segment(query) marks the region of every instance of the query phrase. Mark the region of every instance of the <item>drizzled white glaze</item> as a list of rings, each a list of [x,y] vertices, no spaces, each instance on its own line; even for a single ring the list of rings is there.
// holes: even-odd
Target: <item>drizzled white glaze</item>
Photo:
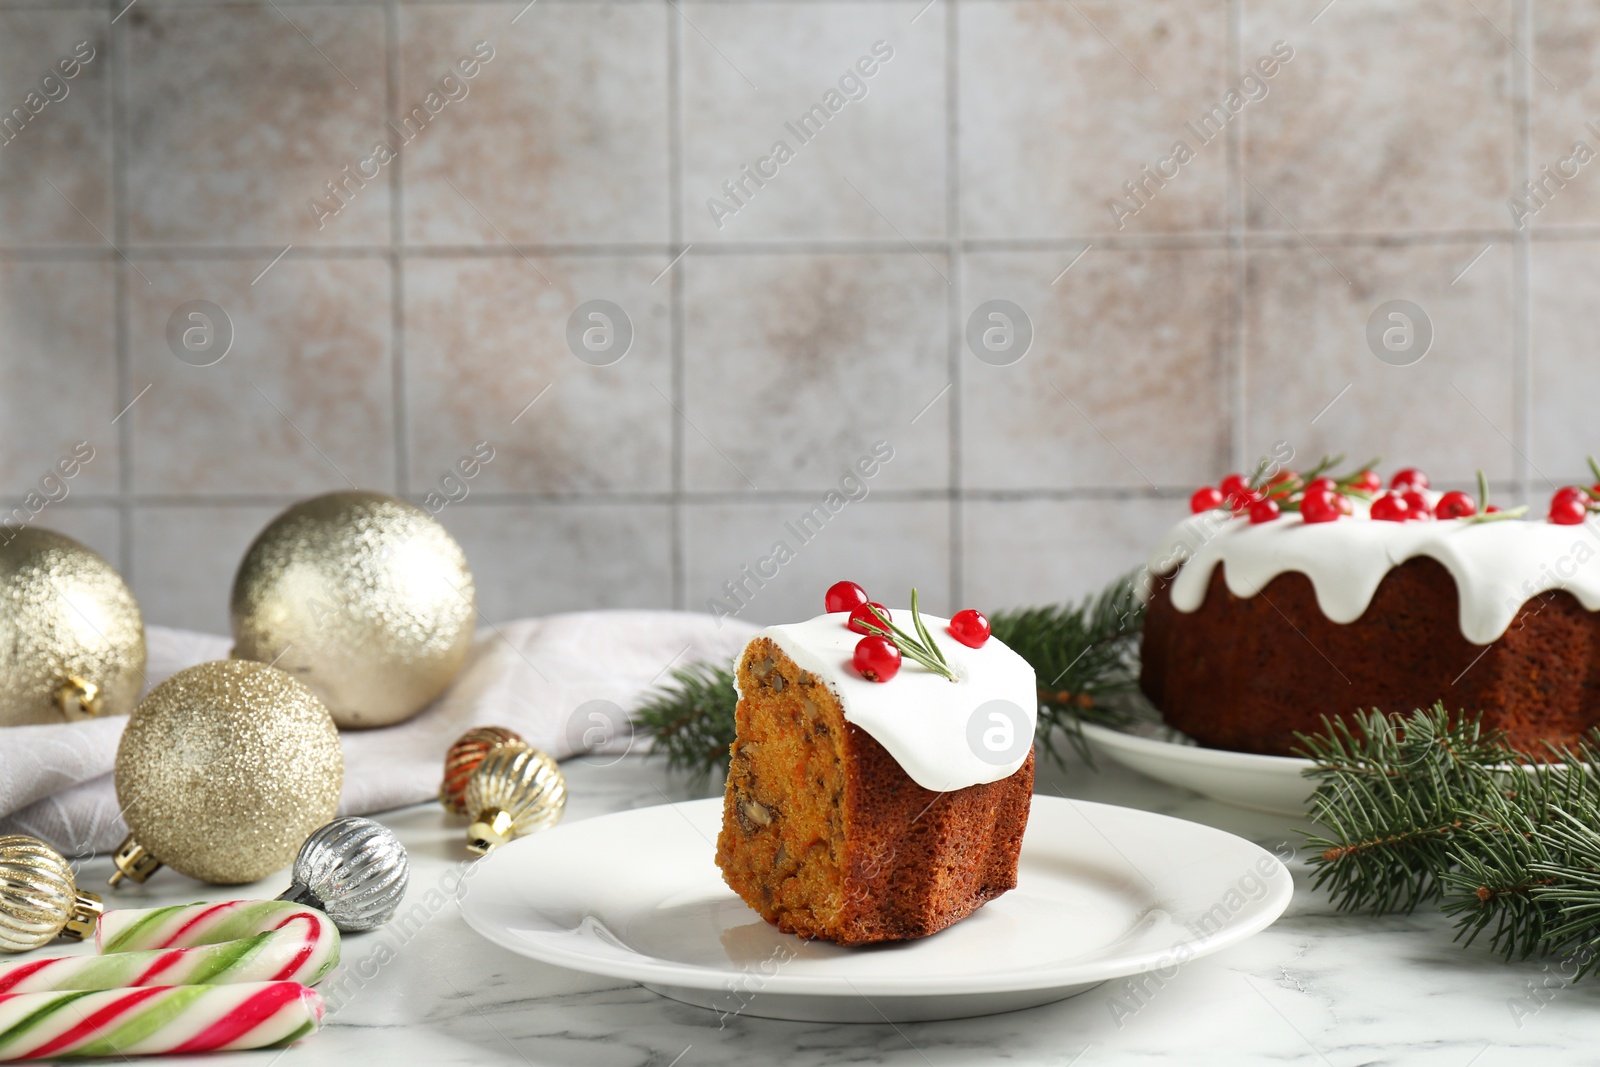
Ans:
[[[1459,621],[1462,634],[1470,643],[1489,644],[1504,634],[1522,604],[1546,591],[1560,589],[1571,593],[1588,611],[1600,610],[1600,528],[1593,520],[1572,527],[1525,519],[1472,523],[1459,520],[1396,522],[1371,520],[1359,514],[1322,524],[1306,524],[1293,512],[1271,522],[1253,525],[1245,518],[1222,518],[1217,512],[1192,515],[1169,530],[1150,557],[1150,572],[1161,575],[1184,563],[1172,586],[1172,606],[1188,614],[1202,605],[1214,568],[1222,563],[1227,588],[1238,597],[1251,597],[1278,575],[1293,571],[1309,576],[1323,615],[1337,623],[1352,623],[1363,614],[1388,570],[1410,559],[1425,556],[1440,562],[1454,577],[1459,596]]]
[[[1020,744],[1021,754],[1013,761],[997,765],[981,758],[969,743],[969,722],[978,707],[992,700],[1006,700],[1022,710],[1029,741],[1037,724],[1037,686],[1032,666],[993,636],[977,650],[958,643],[947,631],[948,620],[925,614],[922,619],[959,680],[952,682],[907,658],[896,676],[887,682],[867,682],[852,666],[853,651],[862,636],[847,628],[848,613],[831,613],[800,623],[771,626],[754,636],[770,638],[798,667],[816,676],[837,696],[846,717],[878,741],[916,783],[929,790],[948,791],[999,780],[1016,772],[1025,761],[1029,746]],[[891,608],[893,622],[912,633],[910,609]]]

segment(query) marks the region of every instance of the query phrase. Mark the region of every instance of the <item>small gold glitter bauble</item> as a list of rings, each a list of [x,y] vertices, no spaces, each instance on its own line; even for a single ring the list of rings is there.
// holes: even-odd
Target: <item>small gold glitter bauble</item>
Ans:
[[[459,815],[468,814],[464,799],[465,789],[473,773],[491,751],[502,746],[527,747],[525,740],[509,729],[492,726],[472,728],[456,740],[446,752],[444,770],[438,796],[441,803],[447,810]]]
[[[85,545],[48,529],[0,527],[0,726],[51,723],[103,715],[126,715],[133,708],[142,686],[146,655],[142,618],[133,596],[113,567]]]
[[[24,835],[0,835],[0,952],[24,952],[43,945],[60,935],[79,940],[91,935],[102,909],[99,896],[77,890],[74,873],[63,856],[40,840]]]
[[[474,813],[474,820],[467,832],[468,849],[481,856],[512,839],[554,826],[562,819],[566,800],[565,778],[556,761],[535,748],[502,746],[487,755],[468,781],[464,799],[468,811]]]
[[[141,882],[162,863],[207,883],[226,884],[250,883],[290,865],[307,836],[334,817],[343,783],[343,759],[337,731],[326,708],[309,689],[281,670],[254,662],[220,660],[185,669],[157,686],[136,708],[119,744],[115,769],[116,792],[131,834],[113,857],[118,869],[112,885],[125,876]]]
[[[460,546],[424,509],[379,493],[353,491],[327,494],[296,503],[272,521],[250,546],[236,574],[230,603],[236,658],[275,664],[306,684],[324,701],[340,727],[384,726],[410,718],[440,694],[459,672],[472,642],[476,610],[474,583]]]

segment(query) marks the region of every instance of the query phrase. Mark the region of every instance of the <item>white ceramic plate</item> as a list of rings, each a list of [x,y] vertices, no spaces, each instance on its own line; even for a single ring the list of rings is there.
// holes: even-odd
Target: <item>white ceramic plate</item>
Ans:
[[[484,938],[518,953],[570,969],[633,980],[670,998],[728,1013],[816,1021],[914,1021],[991,1014],[1057,1001],[1113,978],[1173,967],[1241,941],[1273,923],[1291,900],[1292,878],[1274,856],[1248,841],[1209,827],[1126,808],[1035,795],[1020,859],[1018,887],[941,933],[920,940],[851,948],[797,938],[770,927],[726,887],[713,860],[723,804],[719,798],[640,809],[564,825],[505,846],[484,859],[460,895],[465,921]]]
[[[1306,818],[1313,784],[1301,774],[1314,764],[1303,758],[1271,756],[1203,748],[1188,740],[1169,740],[1120,731],[1089,723],[1082,723],[1083,734],[1095,752],[1148,777],[1194,791],[1224,803],[1266,813]]]

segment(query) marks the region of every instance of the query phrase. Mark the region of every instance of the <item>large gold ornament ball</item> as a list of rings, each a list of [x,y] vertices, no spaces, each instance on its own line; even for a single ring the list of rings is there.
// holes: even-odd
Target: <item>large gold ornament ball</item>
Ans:
[[[121,740],[115,767],[116,791],[132,836],[156,859],[186,875],[215,884],[250,883],[291,865],[304,839],[335,816],[343,780],[343,760],[338,733],[327,709],[310,690],[282,671],[263,664],[233,660],[204,663],[180,672],[157,686],[135,710]]]
[[[310,687],[325,702],[340,727],[384,726],[410,718],[440,694],[458,674],[473,641],[476,590],[463,552],[455,540],[424,509],[380,493],[353,491],[327,494],[299,502],[274,519],[249,548],[234,579],[231,609],[236,658],[276,664]]]
[[[142,618],[135,599],[115,569],[94,551],[68,537],[40,527],[0,528],[0,726],[51,723],[97,715],[126,715],[133,709],[142,686],[146,655]]]

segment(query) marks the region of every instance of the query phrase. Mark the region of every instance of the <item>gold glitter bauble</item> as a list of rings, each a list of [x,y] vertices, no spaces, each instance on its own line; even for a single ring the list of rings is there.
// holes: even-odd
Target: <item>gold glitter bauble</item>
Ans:
[[[567,796],[565,778],[556,761],[542,751],[529,747],[502,746],[489,752],[468,781],[463,802],[475,818],[467,832],[468,851],[482,855],[512,839],[555,826],[563,817]]]
[[[142,688],[146,654],[142,617],[133,596],[114,568],[89,548],[66,536],[45,529],[0,527],[0,726],[51,723],[103,715],[127,715]]]
[[[273,520],[249,548],[235,577],[231,603],[234,657],[275,664],[309,686],[326,704],[340,727],[383,726],[408,719],[439,695],[457,675],[471,647],[476,610],[474,585],[463,551],[445,529],[421,508],[383,494],[354,491],[327,494],[297,503]]]
[[[60,935],[80,940],[92,933],[102,907],[98,895],[78,891],[71,867],[59,852],[37,839],[23,835],[0,835],[0,952],[24,952],[43,945]]]
[[[527,747],[526,741],[513,731],[501,727],[488,726],[472,728],[457,739],[447,751],[444,763],[444,771],[438,795],[441,804],[448,810],[459,815],[468,814],[463,795],[472,775],[488,753],[502,746]]]
[[[213,884],[247,884],[291,865],[304,839],[335,816],[343,779],[342,753],[337,731],[326,708],[309,689],[281,670],[254,662],[218,661],[187,668],[157,686],[136,708],[121,739],[115,767],[116,792],[131,834],[115,858],[121,873],[140,881],[159,863]]]

